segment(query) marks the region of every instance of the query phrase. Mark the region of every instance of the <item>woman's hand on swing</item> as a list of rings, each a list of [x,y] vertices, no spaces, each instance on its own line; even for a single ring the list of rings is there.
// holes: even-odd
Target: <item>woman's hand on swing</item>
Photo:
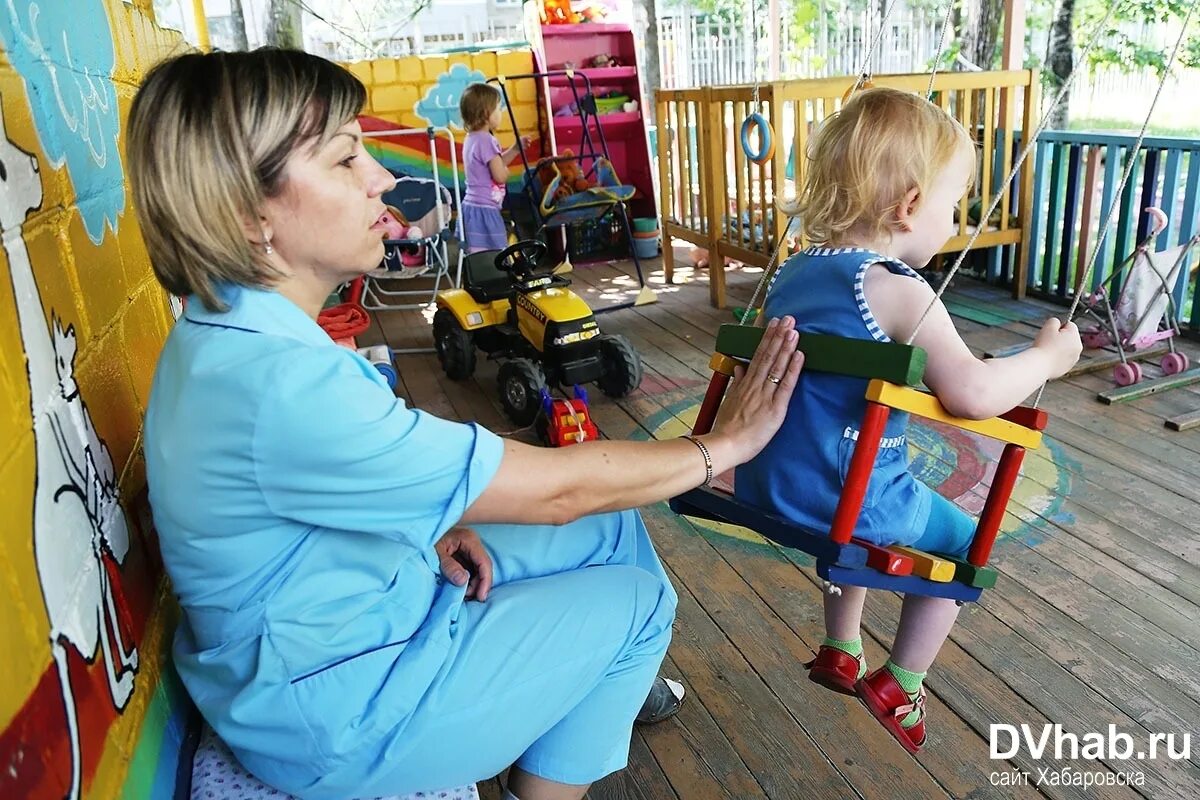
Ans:
[[[477,533],[470,528],[457,526],[446,533],[434,546],[439,559],[442,574],[456,586],[467,585],[466,600],[485,601],[492,585],[493,575],[493,567],[491,558]]]
[[[742,463],[757,454],[772,438],[783,422],[804,361],[804,354],[796,349],[798,339],[793,318],[787,316],[770,320],[758,348],[748,366],[737,367],[732,385],[723,403],[716,422],[714,436],[727,437],[738,455],[736,463]]]

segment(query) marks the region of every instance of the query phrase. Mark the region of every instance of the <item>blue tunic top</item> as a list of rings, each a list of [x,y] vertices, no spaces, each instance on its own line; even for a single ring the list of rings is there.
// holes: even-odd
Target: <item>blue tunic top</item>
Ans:
[[[866,379],[803,370],[790,404],[785,424],[758,457],[736,469],[735,478],[736,496],[819,531],[827,531],[838,503],[865,408]],[[891,340],[880,328],[866,302],[863,287],[866,272],[873,264],[882,264],[894,273],[924,280],[904,263],[863,249],[810,248],[790,258],[776,274],[763,305],[767,318],[793,315],[799,331],[886,342]],[[910,473],[906,433],[908,414],[891,411],[854,535],[879,544],[910,544],[923,536],[929,517],[932,491]]]
[[[194,298],[166,341],[153,382],[145,426],[145,451],[150,495],[162,553],[184,612],[173,649],[178,672],[199,709],[249,769],[262,776],[321,776],[354,759],[367,764],[396,737],[445,660],[465,590],[442,579],[433,545],[478,497],[500,466],[503,444],[497,436],[475,425],[448,422],[405,406],[366,359],[334,343],[311,318],[278,293],[226,286],[221,290],[229,312],[213,314]]]

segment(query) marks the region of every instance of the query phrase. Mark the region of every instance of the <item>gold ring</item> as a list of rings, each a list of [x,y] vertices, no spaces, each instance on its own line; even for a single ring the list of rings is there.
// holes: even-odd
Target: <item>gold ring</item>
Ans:
[[[774,375],[767,374],[766,378],[771,382],[775,384],[779,384],[781,382],[781,378]]]

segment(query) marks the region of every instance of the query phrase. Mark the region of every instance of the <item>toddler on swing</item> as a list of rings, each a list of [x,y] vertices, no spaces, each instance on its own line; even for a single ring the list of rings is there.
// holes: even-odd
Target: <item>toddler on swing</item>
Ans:
[[[811,141],[807,174],[798,201],[784,212],[798,216],[810,247],[788,260],[775,274],[764,301],[764,318],[793,315],[798,331],[903,343],[917,330],[913,343],[928,352],[925,383],[951,415],[979,419],[994,417],[1018,405],[1045,381],[1063,375],[1078,359],[1082,346],[1076,325],[1047,319],[1030,349],[1010,357],[983,361],[973,355],[957,333],[946,309],[919,272],[956,231],[955,208],[973,182],[976,166],[974,145],[963,127],[939,107],[909,92],[880,88],[861,91],[821,126]],[[866,380],[806,370],[801,376],[783,426],[760,455],[736,470],[736,496],[816,530],[830,528],[865,409]],[[905,595],[895,643],[885,666],[868,673],[859,630],[866,589],[845,585],[840,596],[825,595],[826,636],[810,668],[810,679],[839,693],[856,694],[896,739],[913,754],[926,742],[923,680],[958,615],[955,600]],[[891,411],[854,534],[880,545],[906,545],[923,551],[965,557],[976,523],[963,511],[916,479],[909,469],[906,413]]]

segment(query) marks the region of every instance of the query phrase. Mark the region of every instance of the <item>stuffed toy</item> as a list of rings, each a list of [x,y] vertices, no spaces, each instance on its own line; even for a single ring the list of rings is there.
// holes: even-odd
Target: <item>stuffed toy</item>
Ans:
[[[403,220],[403,216],[394,208],[387,206],[377,222],[385,232],[385,240],[410,240],[422,238],[424,234],[419,227],[409,225]],[[401,263],[405,266],[424,266],[425,258],[423,247],[418,245],[399,246]]]
[[[581,10],[579,14],[581,21],[592,23],[599,23],[604,21],[608,14],[608,9],[602,5],[597,3],[592,3]]]
[[[540,13],[541,22],[548,25],[559,24],[577,24],[584,19],[572,9],[570,0],[542,0],[542,7]]]
[[[596,55],[590,59],[589,66],[598,68],[613,67],[621,66],[620,62],[614,57],[607,53],[603,53]]]
[[[572,194],[584,191],[592,187],[593,183],[585,178],[579,161],[575,159],[573,151],[569,149],[564,149],[561,154],[562,160],[545,159],[538,164],[537,171],[538,179],[543,187],[548,187],[558,175],[563,176],[554,194],[554,200],[559,201]]]

